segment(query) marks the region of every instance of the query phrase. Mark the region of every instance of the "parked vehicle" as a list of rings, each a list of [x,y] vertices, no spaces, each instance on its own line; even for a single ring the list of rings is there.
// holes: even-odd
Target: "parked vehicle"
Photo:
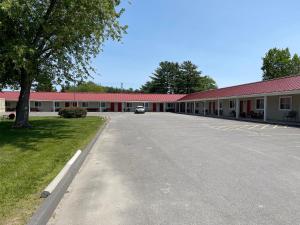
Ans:
[[[137,106],[135,109],[135,114],[141,114],[139,113],[144,114],[145,112],[145,107],[143,106]]]

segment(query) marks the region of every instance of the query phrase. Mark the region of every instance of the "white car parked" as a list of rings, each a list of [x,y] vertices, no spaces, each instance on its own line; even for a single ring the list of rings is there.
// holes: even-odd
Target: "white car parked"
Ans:
[[[143,106],[137,106],[135,109],[135,114],[141,114],[139,113],[144,114],[145,112],[145,107]]]

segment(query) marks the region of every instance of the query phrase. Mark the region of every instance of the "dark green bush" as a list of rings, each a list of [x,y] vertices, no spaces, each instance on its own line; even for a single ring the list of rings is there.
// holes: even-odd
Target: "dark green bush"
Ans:
[[[75,107],[69,107],[67,108],[63,108],[59,110],[58,115],[64,118],[82,118],[86,117],[87,113],[87,110],[83,108]]]
[[[15,114],[14,113],[10,113],[8,116],[8,117],[10,120],[14,120],[15,118]]]

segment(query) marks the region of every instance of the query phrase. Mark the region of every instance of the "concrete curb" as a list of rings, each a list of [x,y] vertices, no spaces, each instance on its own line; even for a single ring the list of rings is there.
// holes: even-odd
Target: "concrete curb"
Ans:
[[[77,150],[77,151],[73,156],[66,164],[63,168],[59,173],[52,181],[43,191],[41,194],[41,198],[46,198],[54,191],[57,186],[61,181],[64,177],[65,175],[69,170],[71,166],[75,163],[77,159],[80,155],[82,152],[81,150]]]
[[[106,121],[89,144],[88,144],[83,152],[78,156],[76,160],[69,168],[62,179],[58,183],[53,191],[44,201],[38,208],[29,221],[26,225],[46,225],[63,196],[75,176],[79,170],[81,166],[97,140],[104,130],[109,122],[110,118],[105,116]]]

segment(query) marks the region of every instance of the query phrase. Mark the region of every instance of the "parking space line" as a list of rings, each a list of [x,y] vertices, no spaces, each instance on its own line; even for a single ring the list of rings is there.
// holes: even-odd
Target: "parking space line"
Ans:
[[[260,125],[255,125],[253,126],[247,129],[250,129],[248,130],[253,129],[259,126]]]
[[[264,126],[259,129],[264,129],[268,127],[269,125],[268,124]]]
[[[229,130],[234,130],[240,127],[240,125],[233,125],[229,126],[223,129],[224,131]]]
[[[292,155],[293,158],[299,160],[300,160],[300,157]]]

